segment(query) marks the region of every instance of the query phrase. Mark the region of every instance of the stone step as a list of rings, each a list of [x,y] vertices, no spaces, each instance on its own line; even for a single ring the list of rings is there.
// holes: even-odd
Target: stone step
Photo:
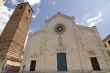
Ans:
[[[28,71],[22,72],[19,73],[110,73],[110,70],[100,71],[87,71],[83,72],[78,70],[79,71],[36,71],[38,72],[34,71],[28,72],[30,71],[26,72]]]
[[[110,73],[110,71],[90,71],[86,72],[76,71],[44,71],[40,72],[36,71],[38,72],[20,72],[23,73]]]

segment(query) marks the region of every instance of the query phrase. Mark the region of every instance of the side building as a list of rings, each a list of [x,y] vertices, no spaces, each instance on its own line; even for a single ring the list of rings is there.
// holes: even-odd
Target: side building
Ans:
[[[100,37],[96,27],[88,27],[80,25],[77,25],[75,21],[75,17],[71,16],[68,16],[59,12],[53,16],[45,21],[45,27],[33,33],[30,33],[28,37],[27,44],[25,48],[23,62],[22,60],[22,65],[20,71],[20,73],[105,73],[110,72],[110,59],[107,53],[103,44],[103,42]]]
[[[30,5],[28,4],[30,3],[25,2],[27,3],[24,3],[18,4],[15,10],[7,24],[2,33],[0,37],[0,72],[4,73],[18,69],[18,71],[21,64],[20,61],[21,63],[21,56],[23,47],[24,49],[24,44],[27,34],[28,30],[32,15],[32,10]]]
[[[110,33],[103,41],[106,49],[110,57]]]

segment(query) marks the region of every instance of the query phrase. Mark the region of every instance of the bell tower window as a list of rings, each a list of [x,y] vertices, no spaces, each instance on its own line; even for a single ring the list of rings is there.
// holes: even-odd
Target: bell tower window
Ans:
[[[24,6],[20,6],[20,9],[24,8],[22,7]]]

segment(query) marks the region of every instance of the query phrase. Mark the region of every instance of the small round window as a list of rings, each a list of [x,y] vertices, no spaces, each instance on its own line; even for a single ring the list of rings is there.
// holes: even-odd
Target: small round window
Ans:
[[[59,34],[63,33],[65,30],[65,26],[63,24],[59,24],[55,26],[55,32],[57,32]]]

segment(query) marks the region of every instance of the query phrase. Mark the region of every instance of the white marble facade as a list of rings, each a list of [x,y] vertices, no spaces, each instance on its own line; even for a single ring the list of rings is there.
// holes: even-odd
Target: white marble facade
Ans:
[[[93,27],[88,27],[76,24],[75,19],[73,16],[71,17],[58,12],[58,13],[45,21],[44,28],[41,29],[33,33],[30,33],[28,37],[27,43],[24,52],[24,57],[22,63],[21,70],[20,68],[20,73],[27,73],[36,72],[41,73],[39,72],[50,73],[63,72],[80,73],[84,73],[89,72],[87,73],[92,73],[97,72],[95,73],[101,72],[103,71],[104,73],[109,72],[110,66],[110,60],[104,46],[103,45],[97,30],[95,26]],[[58,68],[58,61],[57,54],[59,53],[65,53],[66,55],[66,64],[67,70],[63,71],[59,71]],[[95,57],[97,59],[99,66],[100,69],[99,70],[95,70],[93,69],[93,65],[91,61],[91,57]],[[30,71],[31,62],[34,60],[36,62],[34,71]]]

